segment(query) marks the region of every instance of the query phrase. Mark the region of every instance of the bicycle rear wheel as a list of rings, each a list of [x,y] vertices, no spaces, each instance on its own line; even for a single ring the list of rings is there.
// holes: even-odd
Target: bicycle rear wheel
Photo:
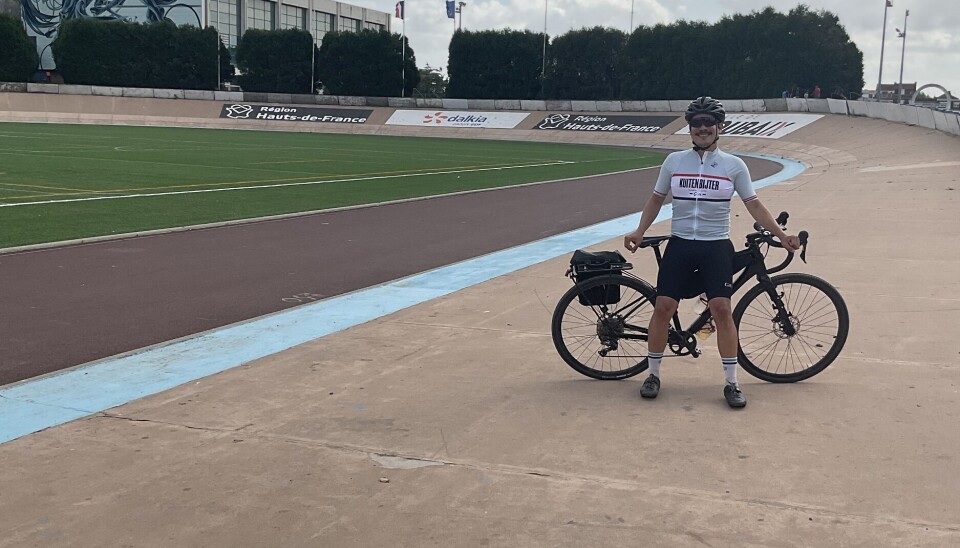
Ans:
[[[750,289],[738,303],[732,315],[738,328],[740,343],[738,354],[739,364],[750,374],[762,380],[778,383],[798,382],[818,374],[835,360],[845,343],[849,328],[848,310],[839,292],[826,281],[808,274],[793,273],[771,277],[772,282],[786,309],[787,316],[795,332],[792,336],[785,333],[772,300],[761,283]]]
[[[551,332],[556,349],[565,362],[581,374],[598,380],[615,380],[631,377],[647,369],[647,330],[656,295],[655,289],[642,279],[628,276],[611,274],[600,276],[579,282],[561,297],[553,314]]]

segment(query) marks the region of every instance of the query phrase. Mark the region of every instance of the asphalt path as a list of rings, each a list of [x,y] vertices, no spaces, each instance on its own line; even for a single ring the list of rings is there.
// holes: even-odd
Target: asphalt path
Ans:
[[[0,386],[286,309],[565,232],[639,211],[652,190],[658,168],[633,172],[449,196],[226,226],[25,251],[0,255]],[[747,157],[746,161],[755,180],[771,175],[782,169],[778,163]]]

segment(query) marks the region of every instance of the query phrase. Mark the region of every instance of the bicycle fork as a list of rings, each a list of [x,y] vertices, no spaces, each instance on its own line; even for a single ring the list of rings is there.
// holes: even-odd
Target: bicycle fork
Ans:
[[[760,276],[760,282],[771,301],[773,310],[777,313],[771,321],[779,326],[783,334],[787,337],[793,337],[796,333],[796,329],[790,317],[791,315],[783,301],[784,294],[779,292],[768,275],[764,274]]]

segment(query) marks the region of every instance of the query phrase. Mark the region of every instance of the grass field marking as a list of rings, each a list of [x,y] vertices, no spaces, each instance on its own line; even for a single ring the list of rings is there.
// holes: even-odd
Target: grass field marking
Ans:
[[[58,158],[62,158],[97,161],[108,161],[175,166],[193,168],[205,168],[215,170],[227,169],[259,172],[270,171],[270,168],[252,168],[226,165],[218,166],[213,166],[201,164],[185,164],[170,162],[162,162],[143,160],[112,158],[84,157],[67,156],[60,154]],[[106,191],[102,192],[127,192],[141,190],[153,190],[158,187],[147,187],[149,188],[131,189],[121,189]],[[306,178],[318,177],[316,174],[304,171],[286,170],[274,170],[272,171],[280,171],[284,173],[299,173],[310,174]],[[24,154],[16,152],[8,152],[0,151],[0,154],[16,155],[21,156],[33,156],[33,154]],[[218,183],[219,184],[237,184],[236,182]],[[563,163],[566,161],[558,160],[554,163]],[[495,166],[504,164],[491,164]],[[538,164],[541,165],[552,165],[550,164]],[[165,187],[168,188],[178,188],[176,187]],[[483,165],[492,165],[490,164],[480,164]]]
[[[115,158],[85,157],[68,156],[58,153],[60,159],[67,159],[96,161],[119,162],[173,166],[192,168],[205,168],[215,170],[231,169],[235,170],[252,171],[268,171],[268,168],[251,168],[225,165],[215,166],[199,164],[185,164],[170,162],[163,162],[143,160],[139,160]],[[23,154],[20,152],[8,152],[0,151],[0,154],[23,156],[31,157],[35,154]],[[304,171],[283,170],[284,173],[309,173]]]
[[[44,137],[35,135],[17,134],[0,134],[0,137],[8,138],[23,139],[41,139]]]
[[[302,146],[280,143],[230,143],[228,147],[223,145],[222,135],[210,133],[211,140],[176,140],[176,144],[200,144],[204,150],[224,150],[255,149],[259,151],[270,149],[286,151],[304,150],[315,152],[322,151],[331,155],[354,155],[359,152],[384,155],[399,155],[424,159],[429,158],[447,158],[448,156],[401,149],[395,150],[350,148],[306,145]],[[121,140],[125,142],[134,141],[158,142],[167,143],[171,141],[167,138],[142,137],[127,135],[84,135],[83,139]],[[102,149],[118,148],[111,144],[95,145],[75,143],[58,143],[68,146]],[[149,151],[172,152],[180,150],[194,151],[198,148],[181,149],[165,148],[126,150],[121,152],[145,152]],[[42,138],[46,136],[54,136],[75,138],[79,135],[50,132],[45,132],[39,137],[30,134],[29,138]],[[220,132],[233,131],[216,128],[179,128],[199,131],[212,130]],[[474,158],[470,154],[459,153],[458,158],[463,159]],[[38,151],[33,153],[60,154],[61,151]],[[303,134],[287,132],[278,133],[289,136],[298,136]],[[546,145],[568,145],[572,143],[540,143]],[[528,161],[542,160],[525,157],[515,160]],[[251,129],[251,133],[276,133]],[[303,171],[284,170],[288,173],[310,173]],[[172,163],[156,162],[161,165],[185,165]],[[499,155],[500,159],[515,159]],[[359,137],[385,137],[364,135]],[[478,160],[488,156],[476,156]],[[432,136],[422,139],[437,139]],[[232,169],[245,169],[238,166]],[[602,148],[609,145],[597,145]],[[257,170],[257,168],[245,168],[251,170]],[[196,167],[210,167],[201,165]]]
[[[358,152],[366,152],[387,155],[402,155],[407,156],[411,155],[411,150],[392,150],[348,148],[317,146],[301,146],[286,144],[254,143],[232,143],[228,146],[212,147],[208,145],[223,144],[222,140],[201,141],[187,140],[177,140],[176,144],[191,144],[206,145],[203,150],[219,149],[230,150],[238,148],[292,150],[324,151],[341,152],[351,154]],[[128,141],[132,140],[167,143],[170,139],[132,136],[84,135],[83,139],[107,139]],[[46,132],[39,135],[6,135],[12,137],[43,138],[47,136],[67,137],[76,138],[77,134],[69,134]],[[221,128],[164,128],[168,129],[185,129],[201,131],[209,131],[234,132],[238,130]],[[305,135],[297,132],[280,132],[257,130],[244,130],[244,132],[289,135]],[[84,145],[91,148],[112,148],[114,145]],[[545,145],[565,145],[578,146],[572,143],[538,143]],[[416,157],[446,157],[438,154],[429,154],[425,156],[419,155]],[[159,148],[140,150],[167,151],[175,149]],[[363,135],[357,137],[393,137],[391,136],[381,136]],[[459,154],[460,158],[471,158],[469,154]],[[420,137],[419,139],[444,139],[436,137]],[[610,145],[595,145],[601,147],[610,147]],[[178,150],[196,150],[196,148]],[[486,156],[476,156],[476,158],[483,158]],[[309,135],[323,135],[321,134],[305,134]]]
[[[10,188],[5,187],[4,183],[0,182],[0,191],[9,192],[19,192],[23,193],[32,192],[34,191],[29,190]],[[38,195],[41,196],[50,196],[48,195]],[[19,197],[22,198],[29,198],[27,197]]]
[[[71,196],[77,194],[114,194],[124,192],[135,192],[182,188],[201,188],[239,184],[256,184],[274,182],[300,181],[304,179],[313,179],[325,177],[313,174],[306,177],[261,179],[245,181],[231,181],[215,183],[201,183],[185,185],[173,185],[105,190],[61,189],[65,190],[76,190],[76,192],[52,192],[22,196],[0,197],[0,200],[6,199],[25,200],[39,198],[47,198],[57,196]],[[427,175],[434,173],[426,169],[417,170],[402,170],[387,172],[378,172],[360,173],[352,176],[356,177],[393,176],[404,174],[414,175],[418,174]],[[475,166],[459,166],[455,169],[467,169],[504,167],[525,167],[529,164],[482,164]],[[568,164],[573,162],[558,160],[555,165]],[[309,183],[320,183],[325,181],[316,180]],[[55,189],[58,187],[44,187],[38,187]],[[584,163],[598,160],[585,160]]]
[[[550,163],[470,169],[464,169],[438,172],[397,174],[369,177],[359,177],[333,180],[283,183],[279,184],[209,189],[186,190],[182,191],[100,196],[95,196],[83,198],[11,203],[0,203],[0,208],[63,203],[68,203],[114,199],[120,199],[167,196],[227,191],[264,189],[348,182],[357,182],[396,178],[478,172],[535,167],[555,166],[564,164],[577,163],[569,161],[558,161]]]
[[[3,182],[2,184],[6,186],[12,186],[32,188],[37,188],[47,190],[63,190],[81,193],[97,193],[102,191],[96,190],[71,188],[65,187],[59,187],[44,185],[36,185],[17,183]]]
[[[293,160],[279,161],[257,162],[247,162],[248,165],[271,164],[296,163],[307,163],[328,162],[332,161],[328,159],[311,159],[309,160]]]

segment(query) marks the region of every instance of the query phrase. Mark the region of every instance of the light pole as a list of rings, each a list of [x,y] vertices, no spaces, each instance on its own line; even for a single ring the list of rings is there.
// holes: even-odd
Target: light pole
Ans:
[[[221,8],[220,1],[218,0],[216,4],[216,36],[217,36],[215,49],[217,62],[217,71],[216,90],[220,90],[222,82],[221,77],[222,72],[221,69],[220,50],[219,50],[221,41],[220,34],[220,10]]]
[[[903,40],[902,44],[901,65],[900,70],[899,85],[898,96],[899,94],[900,103],[903,103],[903,73],[905,49],[905,43],[907,28],[907,19],[909,15],[909,10],[906,9],[904,21],[904,28],[902,32],[898,29],[896,29],[899,38]]]
[[[883,63],[885,36],[887,17],[887,9],[893,6],[892,0],[885,0],[885,4],[883,26],[883,30],[881,44],[880,69],[879,70],[878,83],[876,91],[876,100],[880,102],[881,91]]]
[[[547,16],[548,0],[545,0],[544,15],[543,47],[542,56],[542,64],[541,81],[545,80],[545,67],[546,57],[545,57],[547,37]]]

